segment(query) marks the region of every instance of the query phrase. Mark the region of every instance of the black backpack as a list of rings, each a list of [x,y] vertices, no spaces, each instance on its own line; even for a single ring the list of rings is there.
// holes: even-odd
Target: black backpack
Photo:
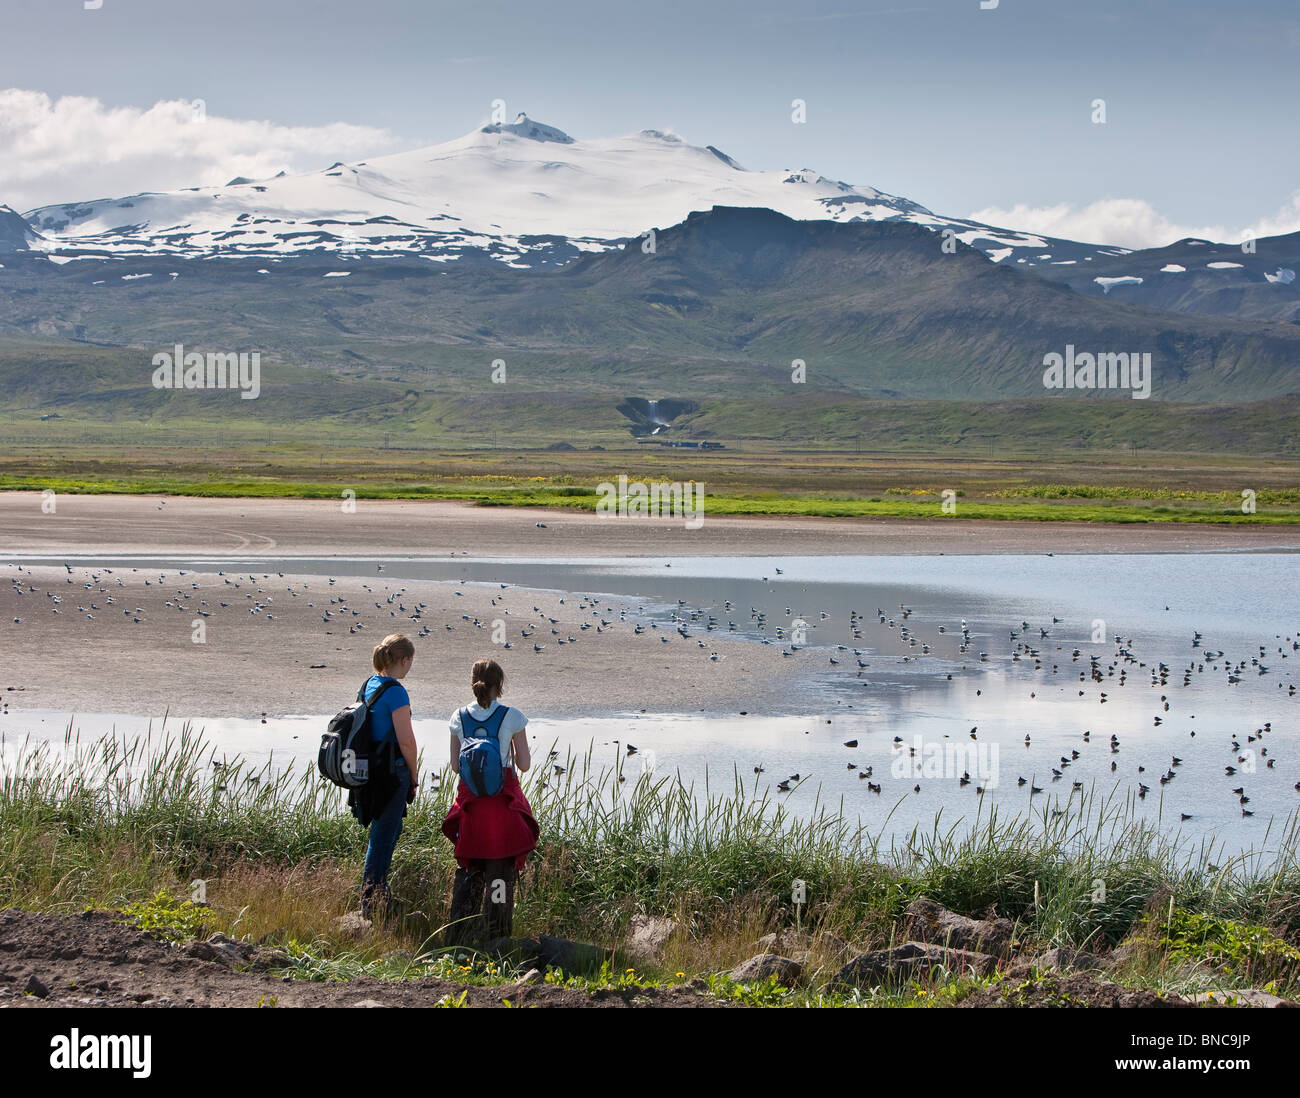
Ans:
[[[371,778],[371,762],[375,747],[371,731],[371,708],[395,681],[382,682],[368,702],[364,697],[368,678],[357,693],[357,704],[348,706],[333,717],[322,737],[318,757],[318,768],[321,775],[336,785],[349,790],[365,786]]]

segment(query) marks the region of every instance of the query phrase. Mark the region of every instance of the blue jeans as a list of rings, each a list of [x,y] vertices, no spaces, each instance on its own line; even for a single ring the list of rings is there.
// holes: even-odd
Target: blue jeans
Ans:
[[[397,788],[392,797],[377,817],[370,823],[369,840],[363,871],[363,894],[368,886],[385,885],[397,841],[402,831],[407,799],[411,783],[411,774],[405,760],[399,757],[396,767]]]

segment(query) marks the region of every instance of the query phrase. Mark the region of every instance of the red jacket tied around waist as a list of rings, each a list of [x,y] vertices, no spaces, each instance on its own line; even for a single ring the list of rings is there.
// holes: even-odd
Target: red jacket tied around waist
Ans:
[[[514,857],[517,869],[523,869],[527,856],[536,848],[540,830],[513,768],[505,768],[502,790],[493,796],[479,797],[471,793],[463,782],[458,783],[457,796],[442,825],[442,832],[454,845],[454,855],[461,868],[467,868],[471,859],[502,859]]]

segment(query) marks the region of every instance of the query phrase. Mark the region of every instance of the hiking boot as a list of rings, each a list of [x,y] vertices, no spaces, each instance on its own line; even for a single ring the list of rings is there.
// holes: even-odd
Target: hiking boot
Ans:
[[[361,900],[361,913],[364,918],[373,921],[382,921],[388,918],[392,912],[392,895],[386,883],[368,884],[363,888]]]

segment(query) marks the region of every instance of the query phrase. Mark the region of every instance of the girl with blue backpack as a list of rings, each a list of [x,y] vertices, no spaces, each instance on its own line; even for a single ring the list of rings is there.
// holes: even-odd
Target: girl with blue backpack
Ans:
[[[409,695],[400,681],[410,672],[414,655],[414,643],[403,634],[391,634],[372,650],[372,665],[375,672],[362,688],[361,700],[370,704],[371,735],[376,758],[391,757],[394,763],[381,778],[377,773],[371,782],[388,781],[387,789],[380,790],[369,825],[369,841],[363,871],[361,910],[364,918],[372,919],[389,911],[391,896],[387,880],[397,840],[401,833],[406,810],[418,791],[418,762]]]
[[[442,824],[442,831],[453,844],[458,867],[453,885],[449,937],[453,943],[465,943],[484,936],[489,940],[512,935],[514,885],[529,853],[536,848],[540,830],[515,772],[529,770],[531,761],[526,732],[527,718],[518,710],[500,703],[505,683],[504,670],[492,659],[480,659],[472,666],[471,683],[476,702],[458,710],[450,719],[450,758],[452,767],[460,776],[456,799]]]

